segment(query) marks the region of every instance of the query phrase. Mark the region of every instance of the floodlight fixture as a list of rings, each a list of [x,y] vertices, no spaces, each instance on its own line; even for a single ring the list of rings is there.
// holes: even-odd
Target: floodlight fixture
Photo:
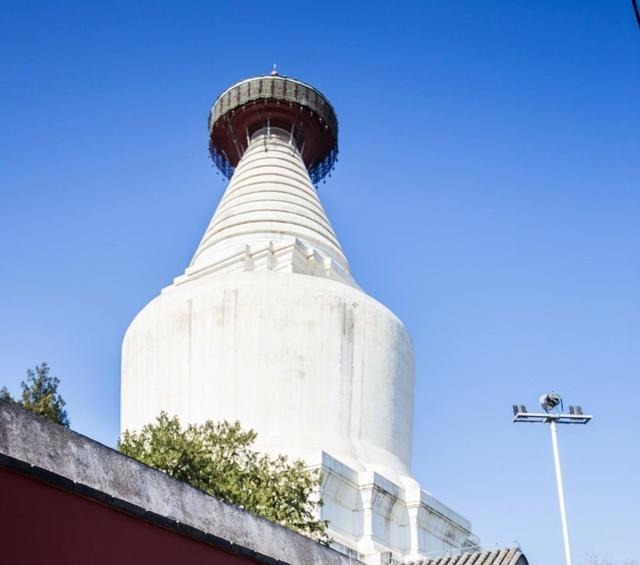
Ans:
[[[518,405],[514,404],[513,407],[513,412],[514,416],[516,416],[521,413],[526,413],[526,406],[522,405]]]
[[[577,405],[570,405],[568,413],[564,412],[562,397],[556,392],[551,392],[542,395],[539,400],[540,405],[544,411],[543,413],[528,413],[524,405],[513,405],[513,423],[548,423],[550,426],[552,446],[561,519],[566,565],[572,565],[563,486],[557,436],[557,424],[586,424],[592,419],[592,415],[585,415],[581,406]]]
[[[541,406],[545,412],[549,412],[559,406],[563,407],[562,406],[562,399],[558,393],[553,391],[543,395],[539,398],[540,407]]]

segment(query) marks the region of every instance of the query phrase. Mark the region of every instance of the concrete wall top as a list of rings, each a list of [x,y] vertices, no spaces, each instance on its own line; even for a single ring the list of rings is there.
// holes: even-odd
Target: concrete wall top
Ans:
[[[53,474],[69,483],[79,493],[92,491],[104,494],[103,500],[107,500],[122,511],[139,515],[142,509],[145,516],[155,515],[164,518],[165,526],[176,523],[176,530],[185,525],[217,540],[230,551],[252,556],[258,562],[294,565],[357,565],[358,561],[335,551],[302,535],[215,498],[86,437],[4,401],[0,401],[0,466],[17,465]]]

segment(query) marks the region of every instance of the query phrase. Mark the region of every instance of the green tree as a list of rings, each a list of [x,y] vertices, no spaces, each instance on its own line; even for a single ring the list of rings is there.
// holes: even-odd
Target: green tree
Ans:
[[[322,542],[329,542],[326,532],[327,522],[317,519],[316,512],[321,501],[316,498],[321,479],[319,471],[306,469],[304,462],[298,460],[290,462],[285,456],[272,457],[253,451],[252,445],[258,435],[253,430],[243,431],[238,423],[208,421],[201,425],[190,425],[182,427],[177,417],[170,417],[163,411],[155,422],[144,426],[140,432],[124,432],[118,446],[121,452],[174,477],[230,503],[235,504],[275,522],[304,533]]]
[[[13,398],[5,387],[0,390],[0,399],[11,402],[21,406],[30,411],[48,418],[64,426],[69,427],[70,423],[65,407],[66,403],[57,390],[60,380],[51,375],[49,366],[44,362],[40,365],[35,367],[35,371],[28,368],[26,381],[21,381],[21,397],[17,400]]]
[[[587,565],[617,565],[618,563],[621,565],[636,565],[640,564],[640,561],[635,559],[627,560],[623,562],[613,561],[607,558],[603,558],[595,554],[587,554],[587,555],[584,561]]]

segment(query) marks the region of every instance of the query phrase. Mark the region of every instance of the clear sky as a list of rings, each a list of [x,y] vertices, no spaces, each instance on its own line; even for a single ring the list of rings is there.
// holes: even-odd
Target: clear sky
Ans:
[[[395,311],[413,336],[417,360],[414,471],[425,488],[470,519],[487,548],[519,541],[534,565],[561,565],[562,549],[548,428],[511,424],[511,404],[518,401],[534,409],[538,395],[552,388],[595,415],[589,426],[561,429],[560,441],[575,562],[585,565],[587,553],[617,560],[640,559],[640,429],[638,413],[640,360],[640,36],[629,1],[598,0],[363,2],[41,2],[0,0],[0,382],[16,392],[26,369],[46,359],[60,380],[74,429],[113,446],[119,431],[119,362],[122,335],[133,316],[186,266],[226,185],[208,160],[206,119],[215,95],[237,80],[277,69],[320,88],[334,104],[340,120],[340,160],[333,176],[319,192],[361,287]]]

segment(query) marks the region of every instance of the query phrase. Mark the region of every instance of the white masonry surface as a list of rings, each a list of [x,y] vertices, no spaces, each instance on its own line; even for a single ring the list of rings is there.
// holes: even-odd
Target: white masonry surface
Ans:
[[[477,544],[469,522],[423,491],[411,473],[411,458],[414,394],[414,354],[410,336],[394,313],[359,289],[290,133],[273,128],[254,134],[185,273],[140,312],[125,333],[122,355],[121,430],[138,430],[164,410],[184,422],[228,419],[257,430],[259,450],[302,458],[312,467],[321,467],[324,476],[322,518],[330,521],[329,533],[337,547],[372,564],[408,561]]]

